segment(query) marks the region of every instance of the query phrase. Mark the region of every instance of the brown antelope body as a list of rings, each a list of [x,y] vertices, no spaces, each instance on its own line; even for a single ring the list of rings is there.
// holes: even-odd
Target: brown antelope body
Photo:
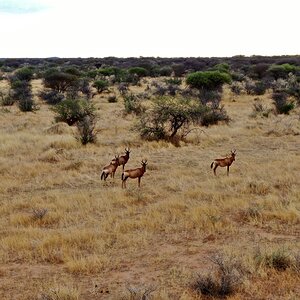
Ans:
[[[113,179],[116,171],[118,166],[119,166],[119,158],[120,157],[116,156],[115,157],[108,166],[105,166],[102,171],[101,176],[101,181],[102,179],[106,180],[109,174],[110,174]]]
[[[236,150],[232,151],[231,150],[231,155],[228,157],[219,159],[215,159],[211,164],[211,168],[213,168],[214,175],[216,175],[216,171],[217,167],[227,167],[227,177],[229,174],[229,168],[233,162],[234,161],[235,161]]]
[[[123,171],[122,176],[122,188],[126,188],[126,180],[129,178],[133,178],[131,179],[138,178],[138,187],[140,187],[140,184],[141,178],[144,174],[146,171],[147,160],[141,162],[142,166],[142,167],[134,169],[127,170]]]
[[[125,166],[129,159],[130,150],[129,148],[125,148],[125,155],[120,156],[119,159],[119,163],[120,167],[122,164],[123,168],[123,172],[125,167]]]

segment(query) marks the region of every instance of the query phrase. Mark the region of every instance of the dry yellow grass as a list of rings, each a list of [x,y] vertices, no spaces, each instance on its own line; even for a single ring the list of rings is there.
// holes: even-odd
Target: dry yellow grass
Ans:
[[[93,98],[100,116],[97,128],[100,132],[96,144],[83,147],[74,137],[75,129],[62,124],[55,124],[53,115],[48,106],[36,99],[40,109],[34,113],[21,113],[15,106],[0,110],[0,287],[0,299],[39,299],[44,294],[51,298],[56,291],[58,299],[98,299],[99,295],[105,299],[131,299],[126,287],[135,286],[141,294],[148,286],[154,286],[153,299],[194,299],[201,298],[188,288],[194,275],[209,270],[211,262],[206,258],[215,253],[230,252],[244,262],[250,275],[234,296],[228,299],[295,299],[299,293],[299,274],[292,268],[282,272],[266,268],[257,269],[253,256],[257,247],[264,249],[286,247],[291,255],[300,247],[300,185],[299,181],[300,159],[299,117],[295,115],[264,118],[250,118],[254,97],[242,95],[233,98],[229,91],[225,90],[223,103],[233,121],[228,125],[213,126],[202,131],[194,131],[179,148],[165,142],[144,142],[130,129],[135,117],[123,115],[123,105],[121,99],[116,103],[108,103],[106,96]],[[100,182],[100,171],[116,154],[124,151],[125,147],[130,147],[132,151],[127,167],[139,167],[141,159],[148,159],[148,168],[138,189],[136,180],[128,180],[126,191],[121,188],[121,168],[118,169],[114,180],[108,178],[106,183]],[[229,152],[233,148],[237,148],[237,156],[227,178],[225,168],[217,169],[218,176],[214,178],[210,165],[213,159]],[[47,209],[44,217],[36,218],[33,211]],[[40,87],[40,81],[33,81],[35,93]],[[261,101],[270,104],[268,97],[264,96]],[[0,81],[1,89],[7,83]]]

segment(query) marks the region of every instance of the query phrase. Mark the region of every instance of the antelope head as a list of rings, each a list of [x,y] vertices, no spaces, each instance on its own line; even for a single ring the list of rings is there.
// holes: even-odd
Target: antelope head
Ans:
[[[147,164],[147,160],[142,160],[141,162],[142,166],[146,169]]]
[[[232,150],[231,151],[231,155],[234,161],[235,161],[236,151],[236,149]]]

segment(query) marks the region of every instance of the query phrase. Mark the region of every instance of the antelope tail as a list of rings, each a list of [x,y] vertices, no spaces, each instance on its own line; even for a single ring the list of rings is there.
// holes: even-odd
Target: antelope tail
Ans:
[[[214,162],[215,161],[212,162],[210,167],[213,168]]]
[[[121,176],[122,182],[124,179],[124,174],[123,171]]]

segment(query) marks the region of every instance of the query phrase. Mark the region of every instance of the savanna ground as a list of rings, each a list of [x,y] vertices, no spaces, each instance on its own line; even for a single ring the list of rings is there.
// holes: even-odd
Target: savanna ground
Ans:
[[[257,253],[283,252],[291,259],[299,255],[300,237],[300,158],[299,115],[250,118],[255,97],[246,95],[234,96],[225,88],[223,103],[232,121],[227,125],[220,125],[193,131],[188,137],[188,141],[175,148],[171,143],[142,141],[136,132],[130,130],[134,120],[133,116],[124,116],[122,98],[116,103],[107,103],[107,95],[93,98],[99,114],[97,143],[83,146],[73,137],[76,128],[54,123],[54,113],[44,104],[37,99],[39,110],[33,113],[23,113],[15,106],[1,109],[0,114],[0,295],[0,299],[135,299],[128,289],[143,291],[153,287],[152,299],[199,299],[205,296],[197,295],[190,287],[197,274],[209,273],[214,266],[209,257],[218,254],[239,259],[246,270],[245,278],[229,299],[300,299],[299,270],[290,265],[283,271],[257,262]],[[141,159],[148,159],[148,168],[138,189],[136,180],[128,180],[126,190],[121,188],[121,168],[117,169],[115,180],[108,178],[106,183],[100,181],[100,170],[118,153],[123,153],[125,146],[132,150],[127,168],[139,167]],[[217,168],[218,177],[214,177],[210,165],[214,158],[224,156],[233,148],[237,149],[237,156],[227,177],[225,168]],[[33,210],[48,209],[43,218],[34,217]],[[33,81],[34,93],[41,88],[40,81]],[[270,98],[266,95],[260,97],[266,105],[271,105]],[[8,83],[1,81],[2,88]]]

